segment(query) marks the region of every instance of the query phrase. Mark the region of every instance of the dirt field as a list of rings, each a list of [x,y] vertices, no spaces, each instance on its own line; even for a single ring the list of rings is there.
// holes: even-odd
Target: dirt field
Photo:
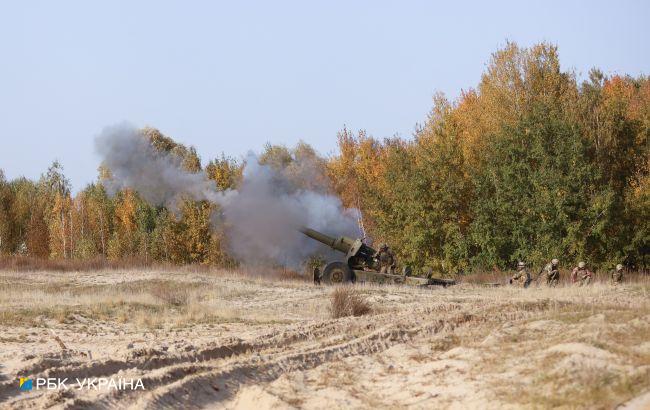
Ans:
[[[371,312],[362,316],[331,319],[330,287],[316,287],[306,282],[255,279],[224,273],[195,273],[110,271],[97,273],[0,273],[0,408],[160,408],[378,408],[616,408],[650,408],[650,283],[614,287],[599,283],[587,288],[530,289],[488,288],[466,284],[444,289],[419,289],[391,286],[355,286],[356,291],[371,305]],[[141,379],[145,390],[71,389],[20,391],[18,377]]]

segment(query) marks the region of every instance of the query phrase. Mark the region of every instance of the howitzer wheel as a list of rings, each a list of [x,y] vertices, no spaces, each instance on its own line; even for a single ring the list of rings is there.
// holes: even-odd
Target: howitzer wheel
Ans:
[[[323,282],[329,284],[333,284],[351,282],[353,277],[352,272],[350,268],[346,263],[342,262],[332,262],[327,264],[323,271],[321,278]]]

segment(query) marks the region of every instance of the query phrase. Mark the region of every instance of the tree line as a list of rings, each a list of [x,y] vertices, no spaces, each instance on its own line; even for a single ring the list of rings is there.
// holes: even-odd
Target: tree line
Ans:
[[[463,92],[453,101],[436,94],[430,113],[411,138],[375,138],[362,131],[341,130],[338,135],[338,153],[324,159],[305,142],[291,148],[268,144],[259,157],[260,162],[283,169],[308,157],[318,168],[318,175],[326,178],[331,193],[339,196],[346,206],[360,209],[364,227],[371,237],[389,243],[403,262],[448,273],[469,272],[477,269],[508,268],[521,259],[537,265],[556,257],[566,261],[587,260],[594,268],[608,268],[620,262],[632,268],[645,268],[650,250],[650,81],[644,76],[606,75],[595,69],[581,82],[575,73],[561,70],[557,47],[544,43],[524,49],[511,42],[493,55],[477,87]],[[149,204],[128,188],[109,196],[100,181],[111,173],[100,167],[98,180],[74,195],[59,163],[55,162],[37,182],[23,178],[7,181],[0,170],[0,253],[52,258],[138,258],[143,260],[232,266],[238,262],[228,255],[224,233],[212,228],[211,221],[217,206],[203,201],[184,200],[177,212]],[[141,132],[157,150],[179,156],[186,171],[206,173],[220,191],[237,187],[241,180],[244,161],[222,156],[203,165],[195,149],[184,146],[148,127]],[[297,176],[296,182],[307,190],[314,180]]]

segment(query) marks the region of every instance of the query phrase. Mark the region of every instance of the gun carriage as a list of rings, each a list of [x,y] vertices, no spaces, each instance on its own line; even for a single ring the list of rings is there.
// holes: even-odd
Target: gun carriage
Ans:
[[[328,263],[323,267],[314,268],[314,282],[323,282],[329,284],[352,282],[364,282],[398,284],[402,284],[425,287],[435,285],[444,287],[456,284],[455,280],[439,278],[413,276],[409,266],[404,266],[401,274],[380,272],[379,262],[375,256],[377,252],[358,238],[352,238],[344,236],[333,237],[306,227],[299,230],[310,238],[322,243],[344,255],[343,260]]]

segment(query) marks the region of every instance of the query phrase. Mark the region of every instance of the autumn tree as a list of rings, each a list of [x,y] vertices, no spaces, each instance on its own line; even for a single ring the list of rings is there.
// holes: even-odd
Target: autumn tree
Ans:
[[[55,258],[59,257],[66,258],[70,257],[73,246],[71,234],[72,230],[71,206],[72,202],[69,180],[64,175],[62,165],[56,160],[48,169],[47,173],[41,177],[40,184],[40,194],[49,200],[49,205],[46,210],[46,215],[48,220],[49,236],[49,245],[51,256]]]
[[[217,190],[222,191],[236,188],[241,181],[243,168],[243,165],[233,158],[222,154],[220,158],[213,159],[206,165],[205,170],[207,177],[215,183]]]
[[[126,189],[116,195],[114,201],[115,207],[113,225],[114,229],[108,244],[107,254],[110,259],[117,259],[136,256],[138,253],[141,238],[139,234],[137,215],[137,211],[139,198],[137,198],[136,193],[129,189]]]
[[[632,266],[644,260],[648,252],[648,121],[650,87],[646,78],[608,77],[597,71],[592,72],[588,81],[578,86],[574,73],[561,70],[557,47],[544,43],[526,49],[509,42],[494,54],[477,87],[463,92],[457,101],[449,102],[441,95],[435,95],[433,108],[425,125],[417,130],[414,140],[386,139],[380,140],[345,129],[338,134],[339,154],[329,160],[328,169],[335,190],[346,206],[360,208],[370,235],[393,244],[401,258],[414,265],[450,272],[467,271],[476,268],[507,267],[520,258],[539,264],[553,255],[568,259],[587,258],[592,265],[605,268],[623,260]]]
[[[0,254],[12,253],[13,231],[14,222],[11,213],[13,202],[13,194],[4,176],[4,172],[0,169]]]
[[[646,267],[650,244],[650,82],[647,77],[609,76],[595,69],[579,85],[575,73],[561,69],[557,46],[543,42],[528,48],[510,42],[493,54],[477,86],[463,91],[455,101],[436,93],[429,115],[411,138],[375,138],[362,130],[355,133],[345,128],[337,135],[339,152],[326,159],[302,141],[294,147],[266,144],[257,160],[279,175],[288,190],[310,190],[339,196],[345,207],[360,209],[360,224],[370,240],[390,242],[402,262],[426,270],[455,273],[495,267],[508,269],[519,258],[538,265],[555,256],[564,260],[587,259],[592,267],[606,269],[621,261],[630,267]],[[213,222],[219,218],[219,205],[184,197],[171,207],[148,203],[133,190],[107,193],[101,182],[111,179],[111,170],[100,165],[98,180],[73,196],[60,164],[55,162],[37,183],[21,178],[8,182],[0,171],[0,253],[57,258],[105,256],[114,259],[137,257],[146,261],[227,265],[237,263],[226,252],[227,233]],[[205,174],[219,192],[238,188],[242,180],[245,163],[223,155],[203,167],[196,149],[179,143],[154,128],[143,128],[141,135],[153,148],[188,172]]]
[[[19,178],[9,183],[13,194],[12,216],[13,218],[13,229],[12,252],[39,257],[50,257],[49,242],[49,230],[47,222],[48,209],[50,205],[49,197],[41,184],[38,184],[25,178]]]
[[[360,209],[363,228],[369,233],[373,232],[375,228],[374,220],[376,216],[372,214],[377,210],[374,204],[376,200],[375,193],[380,192],[383,179],[384,164],[380,159],[382,155],[382,146],[378,141],[371,137],[362,129],[356,134],[345,128],[337,134],[339,150],[339,155],[331,158],[327,165],[327,171],[335,193],[339,196],[346,207]]]
[[[84,245],[84,249],[88,249],[97,253],[103,256],[107,256],[108,252],[108,242],[113,230],[114,211],[113,202],[106,192],[105,188],[100,184],[91,184],[86,187],[82,193],[82,200],[85,219],[87,226],[86,232],[82,235],[88,243]]]
[[[202,201],[197,203],[186,203],[183,209],[183,219],[186,225],[185,234],[186,238],[185,242],[186,246],[187,262],[192,263],[205,264],[209,262],[210,258],[210,249],[213,245],[211,241],[211,222],[210,218],[212,211],[210,204],[206,201]]]

